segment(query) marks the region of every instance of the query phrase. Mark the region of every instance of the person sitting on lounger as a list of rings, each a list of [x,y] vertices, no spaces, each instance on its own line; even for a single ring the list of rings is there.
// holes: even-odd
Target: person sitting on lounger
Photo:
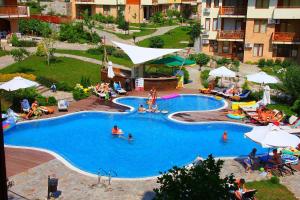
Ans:
[[[256,159],[256,155],[257,149],[255,148],[253,148],[251,152],[248,156],[249,157],[245,159],[244,162],[246,165],[246,172],[252,171],[251,170],[251,169],[255,163]]]
[[[245,179],[238,179],[240,180],[236,180],[236,181],[238,188],[235,192],[235,197],[240,200],[242,200],[243,192],[244,194],[247,190],[245,186]]]
[[[30,111],[28,113],[26,117],[26,119],[28,119],[34,115],[36,116],[40,116],[42,113],[43,112],[39,109],[38,104],[38,102],[36,101],[34,101],[31,106]]]
[[[138,109],[138,112],[145,112],[146,110],[142,104],[141,104]]]
[[[282,160],[280,155],[275,148],[273,151],[273,155],[271,159],[268,160],[268,162],[272,165],[277,165],[282,164]]]

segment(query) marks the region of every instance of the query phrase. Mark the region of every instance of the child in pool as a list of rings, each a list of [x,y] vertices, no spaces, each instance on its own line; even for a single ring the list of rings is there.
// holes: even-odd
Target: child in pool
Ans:
[[[117,135],[122,134],[122,130],[117,127],[117,125],[114,125],[113,130],[112,128],[112,133],[113,135]]]
[[[227,132],[225,130],[222,136],[222,138],[223,142],[227,142],[228,138]]]

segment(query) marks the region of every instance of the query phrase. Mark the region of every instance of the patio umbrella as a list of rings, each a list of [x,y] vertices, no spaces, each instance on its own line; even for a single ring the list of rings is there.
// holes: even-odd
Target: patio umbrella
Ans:
[[[108,78],[112,78],[111,79],[115,76],[113,69],[112,63],[110,60],[108,63],[108,76],[107,74]]]
[[[264,105],[267,105],[271,103],[270,94],[270,88],[267,84],[264,88],[264,90],[262,102]]]
[[[269,83],[274,84],[280,82],[274,77],[269,75],[264,72],[261,72],[257,73],[249,75],[246,76],[248,81],[254,82],[262,84],[267,84]]]
[[[179,56],[169,56],[161,59],[150,62],[150,64],[157,65],[165,65],[169,67],[173,67],[188,66],[195,65],[196,63],[197,62],[187,59],[185,59]]]
[[[235,77],[236,75],[236,73],[230,70],[224,66],[218,68],[217,69],[211,70],[209,74],[210,76],[219,77]]]
[[[36,82],[20,77],[16,77],[11,80],[0,85],[0,89],[2,89],[8,91],[14,91],[20,89],[22,89],[32,87],[36,87],[40,85]]]
[[[257,143],[261,145],[265,148],[280,148],[291,147],[295,147],[300,143],[300,139],[296,135],[290,134],[276,126],[272,124],[271,124],[267,126],[254,127],[251,132],[245,133],[245,136]]]

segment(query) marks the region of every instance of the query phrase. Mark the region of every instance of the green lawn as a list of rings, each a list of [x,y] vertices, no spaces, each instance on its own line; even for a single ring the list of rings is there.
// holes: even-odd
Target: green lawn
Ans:
[[[128,35],[129,34],[125,34],[110,32],[111,33],[112,33],[119,37],[119,38],[127,40],[128,39],[132,39],[134,34],[137,37],[148,35],[149,35],[155,32],[157,30],[155,29],[141,29],[141,31],[140,32],[136,32]],[[134,30],[136,29],[131,29]]]
[[[0,57],[4,56],[8,54],[8,52],[1,50],[0,51]]]
[[[170,31],[163,35],[159,36],[160,37],[164,40],[164,47],[162,48],[184,48],[188,46],[188,44],[184,43],[179,43],[182,41],[189,41],[190,39],[189,35],[188,34],[189,28],[187,27],[178,27]],[[149,38],[142,41],[138,42],[138,45],[141,46],[145,47],[149,47],[150,39],[151,38]]]
[[[59,57],[56,61],[49,66],[46,63],[45,58],[34,56],[30,56],[25,60],[11,65],[1,70],[0,69],[0,73],[14,73],[19,72],[33,74],[37,76],[43,76],[43,77],[55,80],[58,82],[64,82],[72,87],[76,85],[75,84],[80,82],[82,76],[89,77],[93,83],[99,82],[99,65],[94,64],[75,59]]]
[[[175,23],[171,24],[171,25],[167,23],[163,24],[146,23],[144,24],[146,25],[145,28],[154,28],[163,27],[176,25],[178,23]],[[130,23],[130,26],[136,27],[140,27],[140,24],[138,23]]]
[[[272,76],[278,77],[278,78],[282,80],[283,73],[278,73],[276,72],[280,69],[282,69],[282,67],[278,65],[275,65],[270,67],[266,66],[261,68],[262,70],[263,71]]]
[[[104,55],[98,55],[90,54],[85,51],[79,50],[70,50],[56,49],[56,52],[59,53],[69,54],[81,56],[95,59],[100,60],[102,60],[102,56]],[[133,65],[133,64],[130,59],[126,58],[121,58],[113,56],[108,56],[108,59],[114,63],[124,66],[128,67],[132,67]]]
[[[287,116],[296,115],[296,113],[291,110],[291,106],[290,106],[286,104],[275,103],[277,104],[273,104],[267,105],[267,108],[272,109],[276,109],[280,111],[284,112],[284,114],[289,115]]]
[[[295,196],[284,186],[280,184],[275,184],[268,180],[266,181],[260,181],[250,182],[246,184],[247,188],[250,189],[256,189],[257,191],[256,195],[257,199],[262,200],[296,200]]]

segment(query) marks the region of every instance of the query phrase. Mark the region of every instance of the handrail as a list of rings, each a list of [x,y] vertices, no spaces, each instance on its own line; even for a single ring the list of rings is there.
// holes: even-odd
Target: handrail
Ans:
[[[244,9],[244,7],[228,6],[222,6],[220,9],[220,15],[246,15],[247,10],[246,6]]]
[[[28,16],[29,15],[28,11],[28,7],[26,6],[0,6],[0,16],[8,16],[9,18],[11,17],[15,17],[15,16],[19,17],[20,15],[24,15]]]
[[[238,31],[234,30],[230,31],[226,31],[222,30],[223,31],[219,31],[218,34],[218,38],[223,39],[244,39],[245,35],[245,31]]]
[[[291,32],[275,32],[273,35],[273,41],[291,42],[300,42],[300,35],[299,33]]]
[[[76,0],[76,2],[81,2],[86,3],[84,2],[89,3],[94,3],[96,1],[94,0]]]

